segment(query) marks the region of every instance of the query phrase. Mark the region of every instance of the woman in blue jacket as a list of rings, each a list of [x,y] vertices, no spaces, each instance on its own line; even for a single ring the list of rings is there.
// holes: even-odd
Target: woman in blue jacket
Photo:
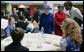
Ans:
[[[44,33],[51,34],[53,34],[51,33],[55,31],[54,30],[55,26],[54,28],[55,25],[54,18],[53,14],[49,13],[49,9],[50,10],[52,9],[48,6],[46,5],[42,8],[44,9],[40,9],[45,12],[43,13],[42,13],[40,17],[39,30],[41,30],[43,26],[44,30]]]

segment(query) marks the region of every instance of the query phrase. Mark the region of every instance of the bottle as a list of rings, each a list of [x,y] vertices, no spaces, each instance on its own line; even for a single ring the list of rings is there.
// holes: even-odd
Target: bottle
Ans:
[[[44,28],[42,26],[41,31],[41,33],[44,34]]]

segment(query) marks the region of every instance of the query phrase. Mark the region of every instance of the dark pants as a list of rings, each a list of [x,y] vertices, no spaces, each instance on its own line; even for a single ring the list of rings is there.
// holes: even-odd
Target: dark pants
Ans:
[[[74,19],[78,24],[81,28],[81,26],[82,22],[83,23],[79,18],[75,17],[74,18]]]

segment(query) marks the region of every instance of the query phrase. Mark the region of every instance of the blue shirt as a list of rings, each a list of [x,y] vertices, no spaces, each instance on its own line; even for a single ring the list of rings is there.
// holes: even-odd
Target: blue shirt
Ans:
[[[5,30],[5,38],[9,36],[10,36],[11,32],[16,28],[13,26],[13,29],[8,25]]]
[[[44,30],[44,33],[51,34],[52,34],[52,31],[54,31],[55,27],[54,17],[53,14],[49,13],[47,16],[44,12],[43,14],[41,14],[40,18],[39,29],[40,31],[43,26]]]
[[[67,46],[66,51],[80,51],[81,44],[80,46],[79,44],[77,48],[76,43],[73,43],[73,39],[72,41],[70,37],[68,41],[67,38],[65,38],[67,42]]]

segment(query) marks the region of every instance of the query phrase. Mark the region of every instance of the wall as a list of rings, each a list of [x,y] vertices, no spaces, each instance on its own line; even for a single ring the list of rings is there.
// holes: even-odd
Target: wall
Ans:
[[[8,10],[11,16],[12,12],[12,5],[8,3],[6,5],[6,10]]]
[[[52,9],[50,12],[54,14],[54,7],[55,9],[54,4],[63,4],[67,1],[47,1],[47,5],[49,5]]]

